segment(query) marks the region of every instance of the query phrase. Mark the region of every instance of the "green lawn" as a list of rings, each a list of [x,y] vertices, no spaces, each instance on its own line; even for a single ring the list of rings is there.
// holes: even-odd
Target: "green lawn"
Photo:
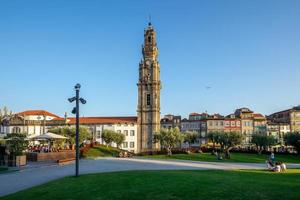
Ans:
[[[225,159],[220,161],[216,159],[216,156],[209,153],[201,153],[203,154],[197,153],[193,153],[191,154],[173,154],[172,156],[160,155],[155,155],[143,156],[143,157],[159,159],[173,159],[190,160],[197,161],[218,162],[241,162],[246,163],[244,162],[253,163],[262,163],[266,161],[270,155],[266,155],[262,154],[263,155],[244,153],[231,153],[231,159]],[[275,153],[275,160],[277,161],[281,161],[287,163],[300,163],[300,156],[294,155],[276,155]]]
[[[18,200],[37,199],[50,200],[54,199],[71,200],[93,199],[104,200],[140,200],[161,200],[178,199],[199,200],[203,199],[207,200],[211,199],[218,200],[236,200],[240,199],[247,200],[259,199],[270,200],[279,200],[300,199],[300,195],[299,191],[300,185],[300,169],[289,169],[287,173],[277,173],[265,171],[246,170],[226,171],[217,170],[195,171],[141,171],[119,172],[85,175],[78,178],[72,177],[68,177],[13,194],[2,198],[4,200]]]
[[[110,157],[114,156],[113,157],[118,155],[120,151],[119,149],[112,147],[109,146],[107,147],[103,145],[98,145],[100,146],[96,146],[92,148],[86,153],[83,156],[87,158],[104,157]]]

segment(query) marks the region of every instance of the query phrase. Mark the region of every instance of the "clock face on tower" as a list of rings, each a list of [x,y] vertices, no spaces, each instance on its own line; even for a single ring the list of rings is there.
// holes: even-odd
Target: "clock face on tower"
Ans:
[[[147,66],[150,66],[151,62],[148,60],[145,62]]]

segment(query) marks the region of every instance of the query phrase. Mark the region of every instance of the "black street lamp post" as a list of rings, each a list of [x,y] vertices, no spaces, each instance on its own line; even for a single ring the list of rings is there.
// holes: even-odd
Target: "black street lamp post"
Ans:
[[[74,101],[76,101],[76,107],[73,108],[72,113],[75,114],[76,114],[76,148],[76,161],[75,176],[77,177],[79,174],[79,133],[79,102],[82,102],[80,103],[84,104],[87,102],[84,99],[79,97],[79,93],[81,85],[80,84],[76,84],[75,86],[76,96],[68,99],[68,100],[70,103]]]

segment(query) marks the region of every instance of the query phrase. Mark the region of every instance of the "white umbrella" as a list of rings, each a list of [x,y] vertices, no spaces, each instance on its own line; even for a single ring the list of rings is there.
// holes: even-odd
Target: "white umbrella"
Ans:
[[[45,133],[47,134],[37,135],[39,136],[30,137],[30,139],[37,140],[47,140],[62,139],[67,139],[67,137],[60,135],[49,132]]]

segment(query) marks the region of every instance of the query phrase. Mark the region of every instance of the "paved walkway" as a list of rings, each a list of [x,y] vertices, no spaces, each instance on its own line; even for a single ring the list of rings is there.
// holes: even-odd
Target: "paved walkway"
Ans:
[[[158,160],[150,159],[128,158],[103,158],[95,160],[80,160],[80,174],[107,172],[119,171],[134,170],[193,170],[216,169],[226,170],[239,169],[265,169],[265,164],[247,163],[227,163],[215,162],[217,163],[209,162],[186,161],[178,160]],[[73,175],[75,171],[75,167],[74,164],[63,166],[59,166],[52,163],[44,163],[40,165],[32,164],[19,171],[8,173],[0,174],[0,197],[9,194],[54,180],[63,177]],[[287,168],[300,168],[300,164],[288,164]]]

